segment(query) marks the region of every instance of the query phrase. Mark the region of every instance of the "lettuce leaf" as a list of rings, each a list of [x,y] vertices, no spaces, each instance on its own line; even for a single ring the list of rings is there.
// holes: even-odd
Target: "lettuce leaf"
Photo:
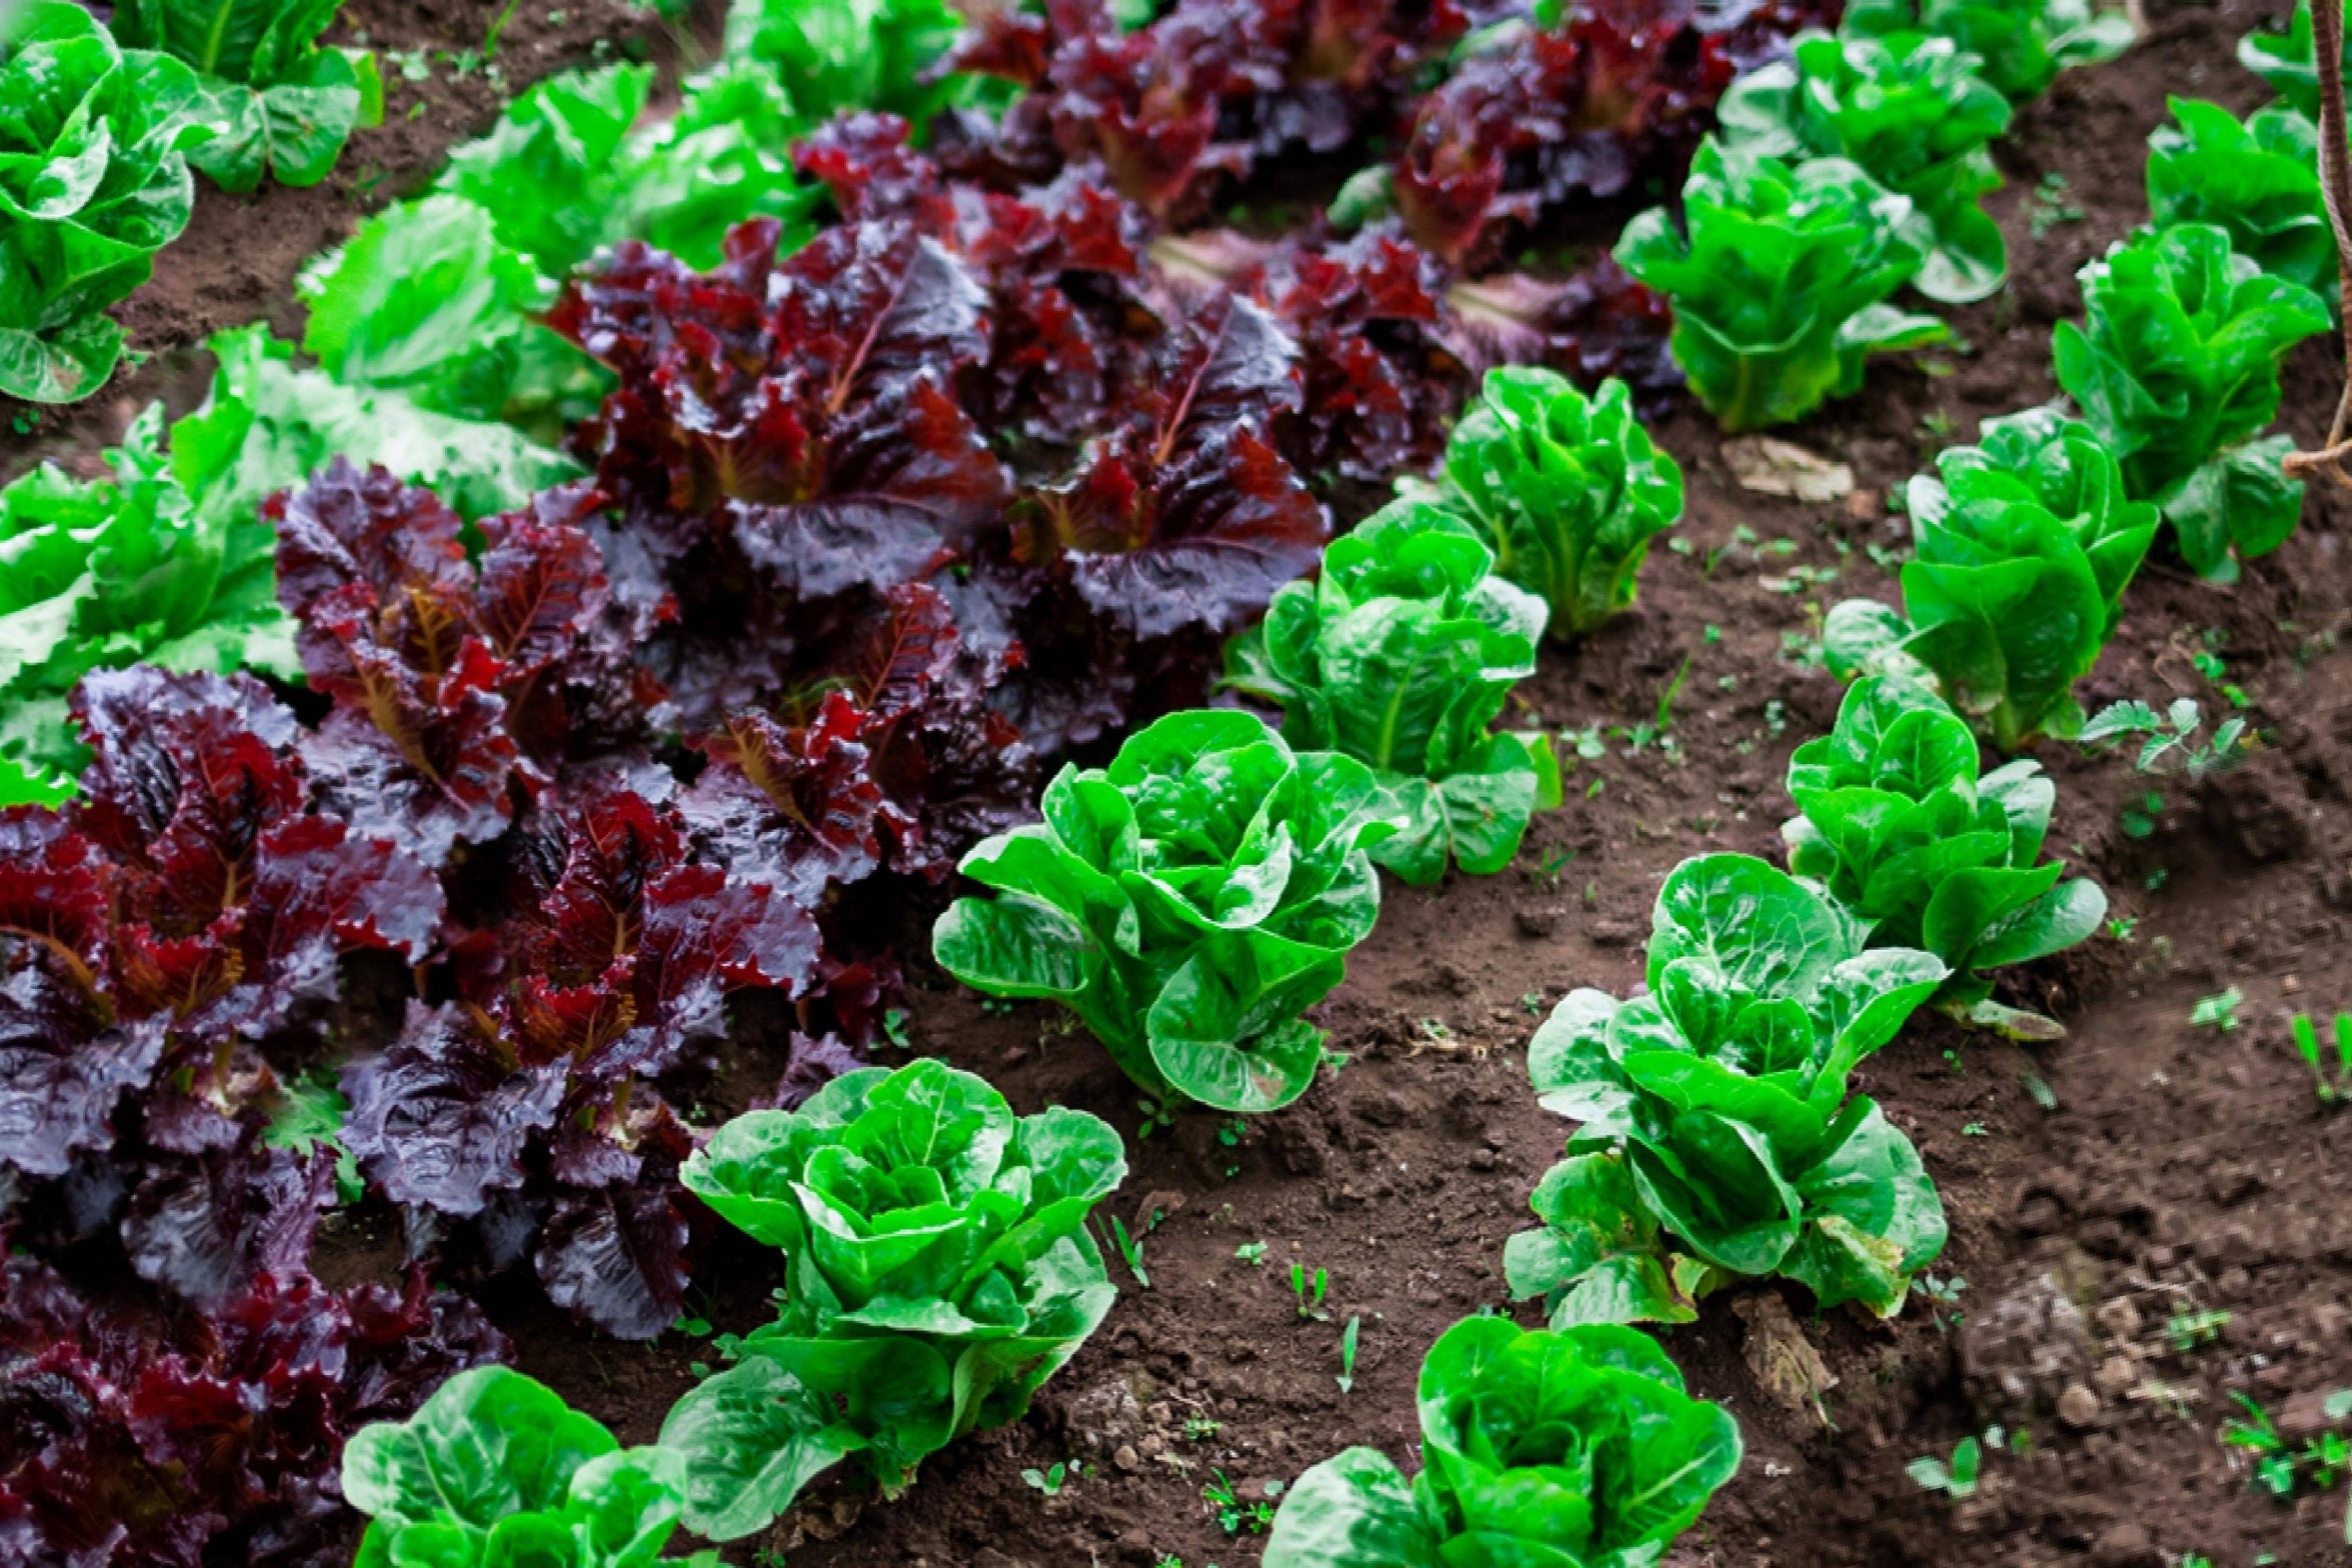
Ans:
[[[124,0],[114,10],[111,30],[127,46],[165,53],[189,65],[199,76],[214,137],[193,150],[189,162],[226,191],[243,193],[255,189],[265,171],[288,186],[316,185],[331,170],[353,130],[382,120],[382,89],[374,57],[364,50],[319,47],[318,39],[335,18],[339,0]]]
[[[1850,159],[1881,184],[1909,198],[1934,230],[1935,240],[1912,284],[1927,298],[1948,305],[1973,302],[1997,292],[2008,275],[2005,241],[1979,199],[2002,184],[1987,148],[2008,127],[2011,111],[2005,95],[1977,72],[1978,59],[1944,37],[1903,34],[1885,38],[1811,33],[1797,39],[1793,59],[1752,70],[1731,86],[1719,106],[1720,139],[1730,148],[1786,157],[1838,156]]]

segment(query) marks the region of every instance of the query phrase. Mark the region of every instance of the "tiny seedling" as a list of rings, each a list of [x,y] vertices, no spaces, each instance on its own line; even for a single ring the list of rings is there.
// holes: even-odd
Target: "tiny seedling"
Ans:
[[[2315,1094],[2322,1106],[2332,1106],[2352,1094],[2352,1013],[2339,1012],[2335,1017],[2332,1028],[2334,1049],[2333,1071],[2328,1064],[2314,1020],[2306,1014],[2297,1014],[2291,1022],[2295,1048],[2313,1075]]]
[[[1341,1369],[1336,1380],[1343,1396],[1352,1392],[1360,1331],[1360,1314],[1350,1317],[1343,1332],[1339,1348]]]
[[[1069,1468],[1066,1462],[1058,1462],[1046,1469],[1025,1468],[1020,1472],[1024,1483],[1049,1498],[1057,1497],[1064,1489]]]
[[[2222,1330],[2231,1320],[2232,1314],[2225,1310],[2195,1310],[2185,1306],[2175,1310],[2167,1323],[2166,1335],[2176,1354],[2185,1355],[2217,1340]]]
[[[2317,1490],[2332,1488],[2352,1463],[2352,1437],[2332,1427],[2306,1440],[2300,1449],[2292,1447],[2262,1405],[2242,1392],[2232,1391],[2231,1396],[2247,1415],[2245,1419],[2231,1418],[2224,1427],[2221,1438],[2225,1445],[2245,1450],[2254,1458],[2254,1483],[2280,1500],[2292,1497],[2300,1484]],[[2352,1415],[2352,1388],[2333,1392],[2322,1406],[2329,1421],[2340,1423]]]
[[[2200,706],[2194,698],[2175,698],[2162,714],[2146,703],[2127,699],[2107,706],[2084,725],[2077,740],[2087,751],[2136,735],[2144,738],[2134,767],[2143,774],[2179,774],[2196,783],[2234,766],[2252,751],[2255,740],[2242,717],[2233,716],[2224,721],[2206,743],[2198,739],[2203,722]]]
[[[2062,172],[2053,170],[2046,172],[2032,193],[2033,204],[2030,218],[2030,231],[2034,239],[2042,240],[2054,226],[2084,221],[2084,211],[2071,201],[2066,180]]]
[[[2194,1027],[2211,1028],[2224,1033],[2235,1031],[2242,1024],[2237,1012],[2246,999],[2240,988],[2232,986],[2222,991],[2200,998],[2193,1006],[2189,1022]]]
[[[1318,1267],[1310,1273],[1299,1262],[1293,1262],[1290,1272],[1290,1287],[1294,1294],[1298,1318],[1328,1322],[1329,1314],[1323,1308],[1328,1293],[1329,1279],[1328,1269]]]
[[[1905,1469],[1912,1479],[1927,1490],[1942,1492],[1954,1501],[1967,1499],[1978,1490],[1981,1460],[1981,1446],[1975,1437],[1962,1438],[1956,1446],[1948,1462],[1931,1454],[1912,1460]]]
[[[1223,1429],[1223,1423],[1207,1416],[1193,1413],[1186,1417],[1181,1431],[1184,1439],[1191,1442],[1202,1442],[1214,1436]]]
[[[1227,1535],[1264,1533],[1272,1524],[1276,1507],[1270,1500],[1245,1501],[1235,1493],[1233,1484],[1221,1469],[1212,1471],[1212,1479],[1202,1488],[1202,1497]],[[1267,1482],[1269,1499],[1281,1491],[1279,1482]]]
[[[1966,1321],[1958,1308],[1959,1296],[1968,1284],[1964,1279],[1957,1276],[1943,1280],[1927,1273],[1913,1280],[1911,1290],[1927,1302],[1931,1319],[1939,1332],[1948,1333]]]
[[[1235,1258],[1250,1267],[1263,1267],[1269,1245],[1262,1239],[1239,1245],[1234,1251]]]
[[[1144,1265],[1143,1238],[1139,1235],[1132,1235],[1120,1218],[1114,1214],[1108,1218],[1116,1250],[1139,1286],[1147,1291],[1151,1288],[1150,1278]]]

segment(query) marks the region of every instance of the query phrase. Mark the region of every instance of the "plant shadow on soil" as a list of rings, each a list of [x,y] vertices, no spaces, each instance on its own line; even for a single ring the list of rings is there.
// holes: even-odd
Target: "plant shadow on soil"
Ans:
[[[2143,145],[2170,89],[2249,108],[2263,96],[2231,49],[2269,10],[2235,0],[2219,7],[2152,6],[2149,37],[2118,63],[2064,76],[2001,148],[2013,290],[1953,318],[1970,351],[1874,366],[1864,394],[1783,435],[1852,464],[1864,494],[1853,506],[1807,507],[1733,488],[1710,420],[1677,398],[1657,432],[1690,476],[1689,552],[1656,551],[1636,611],[1583,647],[1550,650],[1521,694],[1528,723],[1603,729],[1608,756],[1576,766],[1566,809],[1540,819],[1514,869],[1422,891],[1389,883],[1381,922],[1318,1017],[1350,1063],[1289,1110],[1235,1128],[1201,1113],[1130,1146],[1133,1175],[1107,1207],[1142,1231],[1151,1289],[1127,1288],[1114,1316],[1018,1425],[953,1447],[894,1503],[824,1485],[772,1537],[730,1548],[730,1562],[783,1547],[793,1568],[1051,1568],[1255,1563],[1263,1537],[1226,1532],[1201,1493],[1219,1475],[1246,1501],[1348,1444],[1375,1444],[1414,1469],[1412,1390],[1422,1353],[1459,1315],[1507,1305],[1499,1260],[1568,1127],[1537,1107],[1523,1066],[1536,1015],[1578,985],[1624,993],[1640,980],[1649,904],[1664,873],[1687,854],[1726,849],[1778,857],[1788,750],[1832,722],[1841,688],[1803,658],[1820,612],[1847,594],[1895,594],[1869,549],[1904,538],[1875,500],[1985,418],[2048,398],[2050,326],[2079,309],[2074,270],[2144,218]],[[1950,1208],[1952,1243],[1930,1273],[1966,1285],[1940,1313],[1920,1301],[1885,1328],[1783,1298],[1836,1385],[1784,1400],[1758,1291],[1719,1297],[1664,1340],[1698,1393],[1727,1403],[1746,1430],[1747,1463],[1668,1561],[1676,1564],[2156,1567],[2200,1552],[2219,1565],[2347,1563],[2342,1490],[2276,1503],[2217,1437],[2242,1390],[2301,1435],[2352,1369],[2352,1116],[2325,1117],[2287,1039],[2287,1014],[2352,1007],[2352,666],[2334,645],[2352,610],[2347,497],[2315,489],[2298,536],[2228,590],[2199,584],[2159,559],[2132,586],[2124,625],[2084,691],[2086,705],[2194,695],[2216,719],[2228,701],[2194,659],[2217,649],[2273,744],[2203,788],[2045,742],[2035,753],[2060,784],[2051,847],[2101,880],[2133,928],[2035,967],[2011,989],[2067,1021],[2069,1040],[2031,1051],[1925,1020],[1865,1066],[1858,1081],[1916,1140]],[[181,350],[210,329],[285,304],[293,259],[345,233],[368,166],[419,167],[492,112],[461,80],[395,147],[367,139],[331,188],[205,204],[196,230],[128,318],[144,347]],[[1024,1110],[1066,1103],[1136,1128],[1135,1095],[1096,1044],[1040,1007],[988,1008],[928,967],[912,977],[911,1044],[989,1076]],[[530,1370],[633,1441],[648,1441],[711,1347],[677,1333],[648,1348],[600,1339],[562,1319],[521,1281],[483,1291]],[[695,1309],[722,1331],[753,1327],[782,1275],[772,1256],[719,1237],[699,1264]],[[1988,1454],[1981,1490],[1958,1505],[1919,1488],[1904,1466],[1993,1422],[2032,1441]],[[577,0],[562,27],[523,7],[508,43],[576,62],[598,35],[644,26],[618,0]],[[485,5],[362,3],[352,8],[383,45],[472,35]],[[2305,345],[2288,367],[2286,426],[2307,445],[2323,434],[2340,375],[2326,341]],[[99,407],[51,420],[37,445],[109,435],[191,355],[166,351]],[[343,1275],[388,1270],[399,1250],[388,1217],[365,1208],[331,1227],[323,1253]],[[1287,1283],[1290,1263],[1329,1270],[1327,1318],[1302,1317]],[[2196,998],[2234,984],[2245,993],[2234,1031],[2190,1025]],[[2179,1310],[2230,1313],[2211,1343],[2177,1351],[2166,1329]],[[2054,170],[2082,217],[2032,232],[2043,175]],[[1667,748],[1604,733],[1651,720],[1681,671]],[[762,1088],[756,1051],[713,1093],[731,1109]],[[913,955],[945,891],[893,913]],[[1074,1458],[1085,1468],[1049,1499],[1019,1472]],[[1342,1325],[1361,1316],[1353,1391],[1338,1388]],[[2119,825],[2153,787],[2167,801],[2146,837]]]

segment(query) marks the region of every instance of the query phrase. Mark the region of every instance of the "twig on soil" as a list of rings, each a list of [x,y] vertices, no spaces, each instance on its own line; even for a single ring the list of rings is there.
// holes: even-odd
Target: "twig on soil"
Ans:
[[[2321,101],[2318,160],[2325,204],[2336,242],[2339,270],[2338,317],[2345,347],[2347,379],[2324,450],[2288,454],[2282,465],[2290,476],[2324,472],[2340,485],[2352,489],[2352,479],[2342,465],[2352,455],[2352,440],[2347,440],[2347,426],[2352,424],[2352,230],[2347,230],[2347,215],[2352,215],[2352,141],[2347,141],[2347,105],[2342,74],[2346,27],[2344,0],[2313,0],[2314,49]]]

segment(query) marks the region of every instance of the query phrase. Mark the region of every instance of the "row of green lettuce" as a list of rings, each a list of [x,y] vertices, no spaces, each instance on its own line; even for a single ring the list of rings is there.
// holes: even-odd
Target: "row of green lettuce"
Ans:
[[[724,1218],[787,1254],[791,1283],[778,1321],[721,1347],[732,1363],[678,1400],[652,1445],[625,1449],[606,1428],[523,1374],[492,1366],[452,1377],[408,1421],[367,1427],[344,1449],[341,1490],[370,1520],[358,1564],[567,1563],[593,1568],[679,1561],[716,1568],[719,1552],[662,1556],[680,1525],[723,1543],[763,1531],[821,1474],[846,1461],[888,1498],[910,1486],[921,1460],[961,1435],[1012,1422],[1104,1318],[1118,1294],[1085,1218],[1126,1170],[1118,1134],[1093,1116],[1062,1108],[1020,1118],[980,1079],[924,1061],[893,1073],[873,1069],[836,1080],[797,1113],[755,1112],[724,1126],[686,1175]],[[1484,1314],[1455,1324],[1430,1350],[1418,1380],[1423,1469],[1411,1483],[1379,1452],[1357,1448],[1305,1474],[1276,1518],[1264,1562],[1277,1568],[1428,1568],[1470,1561],[1649,1562],[1690,1524],[1740,1463],[1740,1433],[1727,1411],[1689,1396],[1673,1362],[1641,1331],[1608,1324],[1529,1332]]]
[[[1937,477],[1915,479],[1906,495],[1916,554],[1900,570],[1901,608],[1858,599],[1833,607],[1823,628],[1826,661],[1842,675],[1880,671],[1929,682],[2007,752],[2042,736],[2077,737],[2085,721],[2074,685],[2090,672],[2120,619],[2122,596],[2165,526],[2182,561],[2210,581],[2225,583],[2290,538],[2300,517],[2304,488],[2283,467],[2293,438],[2270,430],[2282,404],[2282,360],[2296,343],[2329,329],[2334,302],[2318,290],[2336,264],[2316,172],[2316,131],[2293,100],[2256,111],[2242,123],[2217,105],[2172,99],[2173,123],[2152,133],[2146,183],[2153,222],[2081,270],[2085,319],[2059,323],[2053,341],[2054,379],[2072,402],[1987,421],[1977,444],[1944,452]],[[2308,13],[2286,38],[2249,37],[2241,55],[2294,90],[2293,52],[2309,61]]]
[[[298,346],[255,324],[213,340],[219,371],[205,405],[175,423],[151,406],[108,458],[111,477],[85,481],[44,465],[0,491],[0,805],[67,799],[86,755],[66,716],[70,689],[89,670],[147,662],[179,670],[299,672],[271,580],[273,539],[257,504],[339,454],[432,488],[470,518],[511,507],[578,470],[552,444],[603,396],[603,371],[534,319],[571,267],[604,244],[637,236],[709,266],[729,225],[758,215],[802,224],[815,200],[787,161],[792,137],[845,106],[876,104],[916,113],[961,89],[922,79],[960,24],[942,0],[845,0],[824,5],[744,0],[730,10],[719,59],[687,82],[674,113],[649,113],[654,71],[631,64],[555,77],[523,94],[421,194],[367,219],[349,244],[313,259],[297,286],[308,318]],[[0,58],[0,86],[30,104],[25,123],[74,122],[47,134],[55,156],[85,147],[74,167],[110,212],[137,215],[148,238],[184,225],[191,196],[185,168],[131,162],[162,147],[129,116],[194,124],[194,77],[170,57],[123,50],[77,5],[42,2],[26,8],[21,42]],[[144,281],[152,244],[134,255],[103,235],[96,216],[30,224],[8,161],[0,156],[0,249],[31,245],[83,276],[103,260],[108,300]],[[0,362],[58,352],[55,335],[9,336],[14,303],[0,292]],[[75,89],[66,64],[86,55],[116,62],[110,85]],[[121,338],[100,304],[87,317],[110,366]],[[38,266],[0,267],[0,291],[55,276]],[[276,32],[231,51],[238,60],[284,54]],[[247,8],[217,6],[227,36],[241,39]],[[139,26],[140,6],[120,9],[117,29]],[[223,61],[218,39],[197,57]]]
[[[1996,182],[1985,147],[2010,120],[2009,93],[2048,76],[1979,70],[1971,39],[1891,30],[1916,21],[1873,5],[1850,11],[1840,36],[1801,39],[1794,64],[1751,72],[1726,95],[1720,132],[1701,147],[1683,197],[1683,225],[1658,209],[1630,225],[1616,253],[1629,271],[1672,298],[1675,319],[1673,351],[1701,401],[1735,432],[1786,423],[1860,390],[1867,354],[1949,340],[1944,323],[1890,303],[1906,283],[1939,301],[1981,298],[2006,274],[1999,231],[1976,203]],[[2055,376],[2088,429],[2121,464],[2124,501],[2154,503],[2189,568],[2218,582],[2284,540],[2298,517],[2302,488],[2279,470],[2289,439],[2265,434],[2278,411],[2277,361],[2286,348],[2329,327],[2336,253],[2316,174],[2309,9],[2285,37],[2249,37],[2240,53],[2284,99],[2242,121],[2213,103],[2174,99],[2175,123],[2154,132],[2147,182],[2152,225],[2083,271],[2087,322],[2058,330]],[[2118,20],[2102,17],[2063,35],[2079,57],[2101,57],[2128,35]],[[2031,716],[2004,746],[2032,734]]]
[[[1920,348],[1950,340],[1944,322],[1890,303],[1906,285],[1932,302],[1961,305],[1991,297],[2008,279],[2006,241],[1980,202],[2002,183],[1989,151],[2022,104],[2045,91],[2061,69],[2114,57],[2132,42],[2129,21],[2075,0],[1997,7],[1943,0],[1878,0],[1848,7],[1837,33],[1801,34],[1789,60],[1750,71],[1730,86],[1682,193],[1682,224],[1662,206],[1629,224],[1614,253],[1628,272],[1673,300],[1675,323],[1670,349],[1698,398],[1732,432],[1800,420],[1830,398],[1857,393],[1869,353]]]

